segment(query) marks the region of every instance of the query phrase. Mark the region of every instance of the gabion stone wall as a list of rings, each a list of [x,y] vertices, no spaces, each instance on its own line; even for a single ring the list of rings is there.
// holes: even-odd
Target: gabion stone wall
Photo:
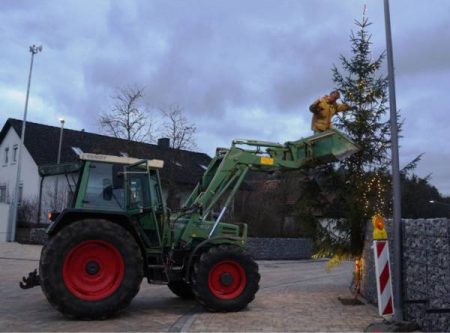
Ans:
[[[406,320],[416,321],[424,331],[450,331],[450,219],[402,219],[403,240],[402,238],[403,264],[404,315]],[[376,292],[376,286],[372,248],[370,250],[372,229],[370,224],[366,239],[366,247],[364,252],[365,264],[365,272],[363,276],[362,293],[369,301],[376,303],[377,299]],[[387,221],[389,239],[392,235],[391,221]],[[392,268],[392,245],[390,241],[391,259]]]
[[[299,238],[249,238],[247,242],[246,249],[256,260],[279,260],[310,259],[312,254],[312,244],[309,239]]]

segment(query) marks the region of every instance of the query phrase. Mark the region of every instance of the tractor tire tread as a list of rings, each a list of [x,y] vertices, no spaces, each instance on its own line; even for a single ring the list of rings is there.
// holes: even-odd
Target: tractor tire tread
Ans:
[[[105,319],[112,316],[127,307],[138,292],[143,276],[143,260],[141,251],[132,235],[121,226],[110,221],[95,219],[86,219],[71,223],[49,239],[42,249],[39,268],[40,274],[40,282],[43,292],[50,304],[67,317],[89,320],[96,319]],[[116,291],[106,298],[98,301],[84,301],[77,298],[68,291],[63,280],[61,272],[65,256],[71,247],[84,240],[97,238],[120,244],[120,251],[124,260],[125,270],[124,280]]]
[[[200,257],[195,264],[191,277],[192,287],[193,292],[198,302],[209,311],[214,312],[233,312],[241,310],[254,300],[255,295],[259,288],[260,275],[258,271],[258,266],[251,256],[240,247],[233,245],[221,245],[211,247],[210,249],[202,253]],[[229,258],[237,261],[245,269],[247,284],[243,292],[237,297],[233,299],[223,300],[214,296],[209,289],[208,280],[209,271],[217,261]]]

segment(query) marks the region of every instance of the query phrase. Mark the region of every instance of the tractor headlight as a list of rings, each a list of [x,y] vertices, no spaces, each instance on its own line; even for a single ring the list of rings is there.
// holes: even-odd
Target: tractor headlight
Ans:
[[[47,214],[48,219],[53,222],[54,221],[55,221],[58,216],[59,216],[60,212],[53,211],[49,211]]]

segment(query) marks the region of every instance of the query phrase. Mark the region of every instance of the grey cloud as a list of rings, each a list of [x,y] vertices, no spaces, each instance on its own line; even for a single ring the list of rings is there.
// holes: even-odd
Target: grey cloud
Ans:
[[[419,29],[413,32],[398,41],[398,49],[397,56],[398,60],[397,71],[403,76],[415,75],[423,73],[432,72],[450,71],[450,24],[447,22],[441,22],[434,27],[432,31]]]
[[[284,135],[297,135],[291,123],[295,122],[300,136],[308,128],[309,118],[307,107],[312,100],[332,89],[331,68],[334,62],[339,66],[339,54],[350,54],[349,31],[354,28],[353,19],[360,19],[363,5],[359,0],[339,2],[331,0],[313,1],[220,1],[193,0],[189,1],[63,1],[0,1],[0,37],[4,44],[0,58],[0,86],[24,92],[29,61],[28,44],[44,43],[44,52],[37,57],[32,86],[32,96],[38,97],[53,108],[76,118],[89,130],[98,130],[96,119],[98,113],[108,108],[116,88],[134,84],[146,87],[147,103],[156,109],[173,104],[182,105],[199,129],[199,149],[213,153],[212,147],[239,137],[284,141]],[[450,6],[446,1],[418,2],[413,6],[405,0],[391,1],[398,92],[397,100],[406,120],[401,149],[405,157],[414,156],[424,151],[443,156],[450,155],[450,149],[441,144],[449,139],[443,124],[449,121],[448,111],[440,101],[449,86],[448,74],[450,62],[447,58],[449,34],[447,13]],[[368,13],[372,26],[374,56],[385,49],[383,10],[379,0],[368,0]],[[446,172],[437,173],[436,159],[424,158],[421,168],[443,178]],[[0,123],[12,114],[20,114],[21,108],[0,113]],[[252,110],[260,110],[262,117],[251,119]],[[31,109],[30,120],[47,121],[43,118],[35,119]]]

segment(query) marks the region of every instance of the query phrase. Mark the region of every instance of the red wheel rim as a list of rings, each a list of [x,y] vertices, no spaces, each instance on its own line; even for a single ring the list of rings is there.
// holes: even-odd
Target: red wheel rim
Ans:
[[[213,266],[209,273],[208,280],[208,286],[213,295],[221,299],[232,299],[238,297],[243,291],[246,285],[246,275],[245,271],[241,265],[234,261],[221,261]]]
[[[86,240],[71,249],[64,260],[63,271],[63,279],[66,286],[72,294],[81,299],[91,301],[101,300],[111,295],[115,292],[122,282],[124,277],[124,262],[122,256],[115,246],[105,241],[99,240]]]

